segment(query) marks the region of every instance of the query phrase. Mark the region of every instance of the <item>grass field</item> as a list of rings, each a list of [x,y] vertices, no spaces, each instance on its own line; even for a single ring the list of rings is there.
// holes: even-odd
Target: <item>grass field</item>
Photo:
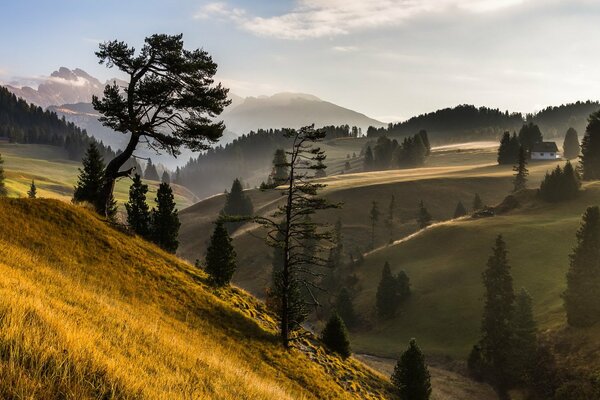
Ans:
[[[367,399],[393,398],[388,382],[355,359],[344,361],[327,353],[312,339],[305,340],[295,349],[285,352],[277,342],[274,321],[260,302],[237,288],[215,290],[208,286],[205,273],[142,240],[116,231],[86,209],[49,199],[0,199],[0,376],[0,398],[87,399]]]
[[[26,197],[32,180],[35,180],[38,193],[38,197],[53,198],[67,201],[71,200],[74,186],[78,175],[78,170],[81,166],[80,162],[69,161],[65,150],[56,146],[16,144],[0,144],[0,153],[5,161],[4,166],[6,177],[6,186],[11,197]],[[184,187],[173,185],[177,207],[182,209],[191,205],[196,199],[194,195]],[[120,179],[115,188],[115,198],[120,206],[127,202],[129,186],[131,181],[127,179]],[[152,205],[159,182],[148,181],[149,187],[148,201]]]

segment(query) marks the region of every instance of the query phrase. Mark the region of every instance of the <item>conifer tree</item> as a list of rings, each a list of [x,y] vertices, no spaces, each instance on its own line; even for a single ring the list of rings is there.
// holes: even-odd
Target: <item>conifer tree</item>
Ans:
[[[513,171],[515,171],[514,185],[513,192],[517,192],[526,188],[527,177],[529,174],[527,167],[527,158],[525,149],[522,147],[520,147],[519,152],[517,165],[513,167]]]
[[[546,173],[545,177],[540,185],[539,194],[545,201],[551,202],[555,202],[567,200],[575,198],[579,193],[580,184],[579,176],[568,160],[563,170],[559,165],[550,173]]]
[[[478,193],[477,192],[474,196],[473,205],[473,210],[476,211],[481,210],[483,207],[484,206],[482,201]]]
[[[149,207],[146,201],[146,197],[148,190],[148,185],[144,184],[143,183],[139,174],[135,174],[129,190],[129,200],[125,205],[127,213],[127,222],[130,228],[137,234],[145,238],[149,238],[150,230],[151,217]]]
[[[289,178],[289,165],[287,159],[286,152],[282,149],[277,149],[274,154],[273,163],[272,179],[274,187],[284,184]]]
[[[0,155],[0,197],[6,196],[7,194],[7,190],[5,184],[5,178],[4,169],[3,167],[4,161],[1,154]]]
[[[379,219],[380,214],[377,201],[373,201],[372,203],[372,207],[370,211],[369,218],[371,222],[371,239],[370,248],[374,250],[375,242],[375,228]]]
[[[591,114],[588,119],[588,123],[581,147],[581,153],[580,160],[583,180],[595,180],[600,179],[600,110]]]
[[[29,192],[28,190],[27,195],[28,193],[28,198],[33,199],[35,199],[37,196],[37,189],[34,180],[31,181]]]
[[[351,352],[350,343],[347,330],[343,320],[337,313],[334,313],[328,321],[322,332],[321,337],[322,342],[331,350],[339,354],[344,359],[350,356]]]
[[[515,299],[510,268],[508,263],[506,245],[500,234],[496,240],[493,253],[488,260],[486,269],[483,274],[483,280],[486,291],[482,325],[481,349],[484,361],[489,368],[491,381],[500,398],[504,399],[511,384],[512,369],[509,351],[513,342],[513,329],[512,324],[514,313],[514,305]]]
[[[431,146],[428,137],[427,131],[425,130],[420,130],[418,134],[419,135],[424,146],[426,151],[424,155],[429,156],[431,152]]]
[[[425,206],[423,201],[421,200],[419,204],[419,210],[417,216],[417,222],[420,229],[423,229],[430,225],[432,221],[432,217],[429,213]]]
[[[539,143],[543,141],[543,136],[537,124],[530,122],[523,125],[519,132],[518,137],[520,144],[524,148],[526,157],[529,157],[532,148],[534,144]]]
[[[376,307],[379,318],[388,319],[394,316],[401,302],[410,296],[410,284],[409,279],[405,272],[401,271],[395,278],[392,274],[389,262],[385,262],[376,294]]]
[[[513,164],[515,160],[511,160],[510,147],[510,133],[505,131],[500,141],[500,145],[498,149],[498,153],[497,158],[498,164]]]
[[[370,171],[374,170],[374,158],[371,146],[367,146],[364,157],[364,171]]]
[[[393,243],[394,233],[394,227],[395,205],[395,197],[392,193],[390,203],[388,207],[388,212],[387,217],[385,222],[389,232],[389,243]]]
[[[148,160],[145,171],[144,172],[144,179],[148,180],[159,181],[159,176],[156,168],[151,159],[148,159]]]
[[[232,244],[232,240],[224,226],[223,222],[220,218],[215,224],[215,228],[210,239],[210,243],[207,249],[206,256],[206,271],[210,276],[211,282],[216,286],[221,287],[229,284],[236,268],[236,253]]]
[[[357,320],[356,314],[354,308],[350,294],[347,288],[343,287],[340,291],[337,297],[335,305],[335,309],[336,311],[346,324],[350,328],[354,326]]]
[[[152,222],[151,231],[151,237],[153,242],[168,252],[175,253],[179,244],[178,238],[180,223],[172,190],[169,184],[165,183],[161,183],[157,191],[157,195],[156,199],[157,207],[152,209],[151,222]]]
[[[392,383],[396,388],[402,400],[428,400],[431,395],[431,390],[430,375],[425,362],[424,356],[417,344],[415,339],[411,339],[408,348],[401,356],[396,365],[391,378]]]
[[[582,224],[576,235],[577,243],[570,256],[570,265],[567,275],[567,288],[563,295],[568,324],[576,327],[588,327],[600,321],[600,303],[597,298],[600,291],[600,210],[598,206],[588,207],[582,218]]]
[[[98,211],[100,209],[99,196],[104,180],[104,162],[99,150],[95,142],[92,142],[89,147],[82,161],[83,169],[79,168],[79,174],[77,183],[75,187],[73,198],[73,202],[88,202],[95,206]]]
[[[579,156],[581,148],[580,145],[577,131],[571,127],[567,130],[564,140],[563,145],[563,156],[569,160],[577,158]]]
[[[454,218],[458,218],[466,215],[467,213],[467,211],[465,207],[461,201],[459,201],[456,206],[454,214]]]
[[[513,352],[512,368],[514,372],[515,380],[523,384],[527,383],[533,366],[532,362],[535,358],[537,345],[537,327],[533,316],[532,303],[532,299],[526,290],[523,287],[516,298],[515,311],[513,319],[514,339],[512,346]]]
[[[245,194],[240,180],[236,178],[233,182],[230,192],[227,194],[225,204],[222,213],[228,216],[251,216],[253,213],[253,206],[250,198]]]
[[[161,182],[169,184],[171,184],[171,179],[169,174],[167,170],[164,170],[161,178]]]

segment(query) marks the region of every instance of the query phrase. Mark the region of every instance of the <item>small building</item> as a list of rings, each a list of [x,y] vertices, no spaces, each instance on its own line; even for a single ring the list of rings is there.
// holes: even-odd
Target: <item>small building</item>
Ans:
[[[555,142],[543,142],[534,144],[531,150],[531,160],[556,160],[561,158],[561,155]]]

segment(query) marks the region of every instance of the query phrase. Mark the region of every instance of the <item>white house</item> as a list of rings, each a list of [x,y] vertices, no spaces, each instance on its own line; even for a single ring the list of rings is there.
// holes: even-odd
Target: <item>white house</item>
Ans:
[[[560,159],[561,155],[558,150],[558,148],[555,142],[543,142],[534,144],[531,150],[531,160],[553,160]]]

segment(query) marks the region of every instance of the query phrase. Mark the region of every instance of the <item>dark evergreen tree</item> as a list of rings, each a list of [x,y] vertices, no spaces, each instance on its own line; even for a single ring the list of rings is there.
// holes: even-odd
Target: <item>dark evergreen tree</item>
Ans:
[[[229,284],[232,278],[236,268],[236,253],[233,247],[231,239],[224,225],[223,221],[220,218],[215,224],[215,228],[211,237],[209,245],[206,254],[206,272],[209,274],[211,282],[216,286],[221,287]]]
[[[546,173],[545,177],[540,186],[539,194],[545,201],[554,202],[569,200],[575,198],[579,193],[580,184],[579,176],[568,160],[563,170],[559,165],[550,173]]]
[[[567,288],[563,295],[568,324],[576,327],[588,327],[600,321],[600,303],[597,295],[600,291],[600,210],[598,206],[588,207],[582,218],[582,224],[576,235],[577,243],[570,256],[570,266],[567,276]]]
[[[139,174],[135,174],[129,190],[129,200],[125,205],[127,213],[127,222],[130,228],[137,234],[145,238],[148,238],[150,234],[151,217],[148,205],[146,201],[146,197],[148,190],[148,185],[144,184],[143,183]]]
[[[28,193],[28,198],[33,199],[35,199],[37,196],[37,189],[34,180],[31,181],[29,192],[28,190],[27,195]]]
[[[251,199],[244,193],[241,181],[236,178],[233,182],[230,192],[226,194],[226,199],[224,207],[221,213],[226,216],[231,217],[249,217],[253,215],[253,205]],[[226,222],[226,226],[230,232],[242,225],[243,221]]]
[[[392,193],[390,200],[387,217],[385,223],[388,229],[389,233],[389,243],[393,243],[394,234],[394,230],[395,224],[394,226],[395,208],[395,197]]]
[[[371,239],[370,248],[374,250],[375,242],[375,228],[379,219],[380,214],[377,202],[373,201],[372,203],[372,207],[369,216],[369,218],[371,222]]]
[[[337,297],[335,304],[335,309],[336,311],[346,324],[347,326],[351,328],[355,325],[357,321],[357,317],[354,308],[348,289],[344,287],[340,291]]]
[[[289,178],[289,165],[287,159],[286,152],[282,149],[276,149],[273,160],[272,182],[275,187],[284,184]]]
[[[167,170],[164,170],[161,178],[161,182],[169,184],[171,184],[171,178]]]
[[[374,170],[375,166],[374,163],[374,158],[371,146],[367,146],[364,157],[364,170],[366,171],[370,171]]]
[[[502,137],[498,151],[498,155],[497,159],[499,164],[514,164],[518,162],[518,158],[520,146],[519,140],[515,133],[511,136],[509,132],[505,132]]]
[[[454,214],[454,218],[458,218],[466,215],[467,213],[467,211],[465,207],[461,201],[459,201],[456,206]]]
[[[485,302],[483,314],[481,348],[483,359],[489,368],[491,382],[501,399],[507,398],[507,392],[510,387],[513,370],[511,362],[510,351],[514,339],[512,322],[514,315],[514,303],[515,299],[510,268],[508,263],[506,245],[500,234],[496,240],[493,253],[488,260],[486,269],[483,274],[483,280],[485,288]]]
[[[484,206],[482,201],[478,193],[477,192],[474,196],[473,205],[472,207],[474,211],[476,211],[481,210]]]
[[[344,359],[350,356],[351,352],[350,343],[347,330],[343,320],[337,313],[334,313],[328,321],[322,332],[321,337],[322,342],[332,351],[337,353]]]
[[[419,209],[417,215],[417,223],[420,229],[423,229],[430,225],[432,221],[432,217],[429,213],[425,206],[423,201],[421,200],[419,205]]]
[[[148,160],[144,173],[144,179],[146,180],[159,181],[159,176],[156,168],[151,159],[148,159]]]
[[[531,367],[529,373],[527,385],[530,391],[532,399],[539,400],[555,399],[555,394],[561,382],[561,378],[559,374],[556,361],[553,354],[548,347],[537,345],[534,356],[531,362]],[[556,398],[559,399],[563,400],[563,398]]]
[[[95,206],[98,211],[101,208],[99,203],[100,193],[104,180],[104,162],[96,144],[95,143],[91,143],[82,161],[83,169],[79,168],[79,174],[77,183],[75,187],[73,198],[73,202],[88,202]]]
[[[426,150],[426,156],[429,156],[431,152],[431,146],[428,137],[427,131],[423,129],[418,133],[424,146]]]
[[[512,368],[515,381],[525,385],[529,382],[533,366],[533,360],[535,359],[537,346],[537,327],[533,315],[532,304],[532,300],[526,289],[521,289],[516,298],[515,311],[513,319],[514,339],[511,347],[513,351],[512,362]]]
[[[589,115],[588,123],[581,147],[580,165],[581,167],[583,180],[595,180],[600,179],[600,110]]]
[[[376,307],[379,318],[388,319],[393,317],[401,303],[410,296],[410,284],[409,279],[405,272],[401,271],[398,275],[393,276],[391,270],[390,265],[387,261],[384,266],[376,294]]]
[[[178,238],[180,223],[172,190],[169,184],[165,183],[161,183],[157,191],[157,195],[156,199],[157,207],[152,209],[151,220],[151,237],[153,242],[166,251],[171,253],[175,253],[179,244]]]
[[[1,154],[0,155],[0,197],[6,196],[7,194],[7,189],[5,183],[5,175],[3,166],[4,162],[4,161]]]
[[[471,377],[477,381],[483,381],[486,376],[486,366],[480,345],[474,345],[469,355],[467,362],[467,366]]]
[[[411,339],[408,348],[401,356],[395,367],[394,371],[391,377],[392,384],[396,387],[402,400],[428,400],[431,395],[431,390],[430,375],[423,355],[417,344],[415,339]]]
[[[567,131],[564,139],[563,146],[563,156],[569,160],[577,158],[579,156],[581,148],[580,145],[577,131],[571,127]]]
[[[523,125],[519,132],[518,137],[519,141],[521,145],[524,149],[527,157],[529,156],[532,148],[534,144],[539,143],[543,141],[543,136],[538,126],[532,122],[528,123]]]
[[[523,147],[520,147],[519,152],[518,159],[518,163],[512,168],[515,173],[514,184],[513,192],[517,192],[526,188],[527,177],[529,174],[527,167],[527,158],[525,150]]]
[[[346,161],[344,166],[344,170],[347,171],[351,169],[351,165],[349,161]]]

